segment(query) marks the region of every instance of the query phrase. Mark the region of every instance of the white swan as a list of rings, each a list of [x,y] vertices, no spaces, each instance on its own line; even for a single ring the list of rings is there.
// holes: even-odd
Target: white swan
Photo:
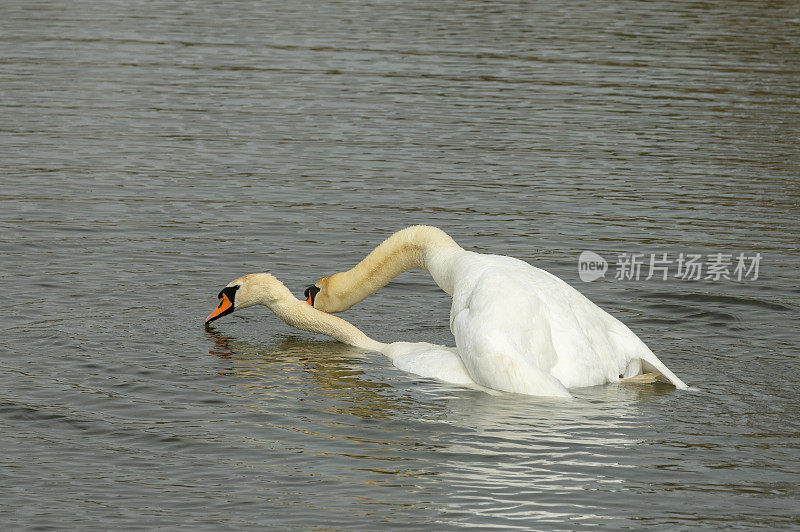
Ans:
[[[397,368],[420,376],[434,378],[445,382],[481,389],[472,380],[454,349],[427,343],[397,342],[386,344],[374,340],[345,320],[320,311],[295,298],[281,282],[269,273],[254,273],[235,279],[218,293],[219,304],[205,320],[207,324],[234,311],[256,305],[265,305],[288,325],[311,332],[323,334],[350,345],[363,349],[382,353],[388,357]]]
[[[450,317],[450,328],[455,337],[457,352],[473,382],[491,389],[534,395],[570,397],[568,389],[622,381],[646,381],[643,371],[655,372],[680,389],[688,386],[670,371],[637,336],[618,320],[597,306],[561,279],[523,261],[505,256],[481,254],[464,250],[448,235],[436,227],[414,226],[401,230],[388,238],[352,269],[323,278],[306,289],[307,304],[326,312],[341,312],[374,293],[402,272],[417,267],[427,269],[437,284],[453,298]]]

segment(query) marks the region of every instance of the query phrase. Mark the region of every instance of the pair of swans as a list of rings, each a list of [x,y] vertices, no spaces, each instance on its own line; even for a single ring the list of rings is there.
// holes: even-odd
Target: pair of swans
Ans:
[[[400,369],[419,375],[465,386],[540,396],[572,397],[568,389],[617,382],[648,382],[664,380],[679,388],[688,388],[630,329],[556,276],[515,258],[471,252],[463,249],[445,232],[431,226],[411,226],[392,235],[350,270],[322,278],[305,290],[306,303],[300,301],[274,276],[264,273],[246,275],[229,283],[219,294],[219,306],[206,318],[206,324],[238,309],[264,304],[290,326],[326,335],[359,348],[384,353]],[[453,297],[449,325],[456,341],[456,348],[423,343],[398,342],[387,344],[375,341],[348,322],[330,314],[343,311],[374,293],[401,273],[413,268],[426,268],[440,288]]]

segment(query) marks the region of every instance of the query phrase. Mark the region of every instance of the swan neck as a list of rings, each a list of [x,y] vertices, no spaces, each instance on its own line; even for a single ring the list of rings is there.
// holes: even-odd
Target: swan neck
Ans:
[[[437,268],[442,256],[462,249],[450,236],[438,228],[429,226],[412,226],[395,233],[378,246],[351,270],[333,275],[328,278],[328,291],[336,300],[327,311],[338,312],[349,308],[377,291],[403,272],[415,268],[424,268],[434,274],[434,279],[439,283],[437,276],[431,267]]]
[[[280,319],[289,325],[300,329],[329,336],[343,343],[366,350],[380,352],[386,345],[369,337],[359,329],[345,320],[318,310],[299,300],[292,298],[292,300],[283,300],[275,302],[270,302],[269,307]]]

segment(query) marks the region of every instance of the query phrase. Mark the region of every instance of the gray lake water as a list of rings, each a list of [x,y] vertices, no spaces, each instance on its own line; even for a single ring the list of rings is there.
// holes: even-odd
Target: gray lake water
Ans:
[[[0,327],[0,524],[12,528],[239,529],[465,529],[774,528],[800,527],[799,371],[800,257],[800,2],[625,2],[459,2],[47,1],[6,0],[0,4],[0,278],[5,310]],[[242,274],[269,269],[299,296],[309,281],[351,267],[391,232],[419,222],[442,227],[467,249],[516,256],[556,274],[628,324],[692,390],[680,392],[666,385],[606,386],[575,390],[576,401],[484,394],[402,373],[382,357],[284,326],[265,308],[248,309],[202,327],[221,287]],[[454,343],[448,328],[449,301],[424,272],[409,272],[343,316],[377,339]],[[757,278],[692,280],[648,275],[648,258],[699,255],[761,256]],[[578,277],[578,255],[587,249],[610,261],[606,276],[589,284]],[[623,254],[641,253],[645,262],[639,279],[615,279]]]

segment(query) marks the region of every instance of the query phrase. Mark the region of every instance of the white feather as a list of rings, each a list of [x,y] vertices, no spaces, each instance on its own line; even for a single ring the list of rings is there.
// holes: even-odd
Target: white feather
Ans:
[[[415,226],[396,233],[379,246],[353,269],[322,279],[323,295],[314,306],[330,312],[344,310],[377,290],[402,271],[416,266],[426,268],[440,287],[453,297],[449,325],[455,338],[456,352],[468,375],[477,384],[491,389],[534,395],[570,397],[568,389],[611,383],[649,371],[657,372],[678,388],[687,388],[631,330],[558,277],[515,258],[475,253],[462,249],[445,233],[434,227]],[[438,378],[448,379],[446,374],[437,369]],[[413,365],[418,371],[424,359]]]

